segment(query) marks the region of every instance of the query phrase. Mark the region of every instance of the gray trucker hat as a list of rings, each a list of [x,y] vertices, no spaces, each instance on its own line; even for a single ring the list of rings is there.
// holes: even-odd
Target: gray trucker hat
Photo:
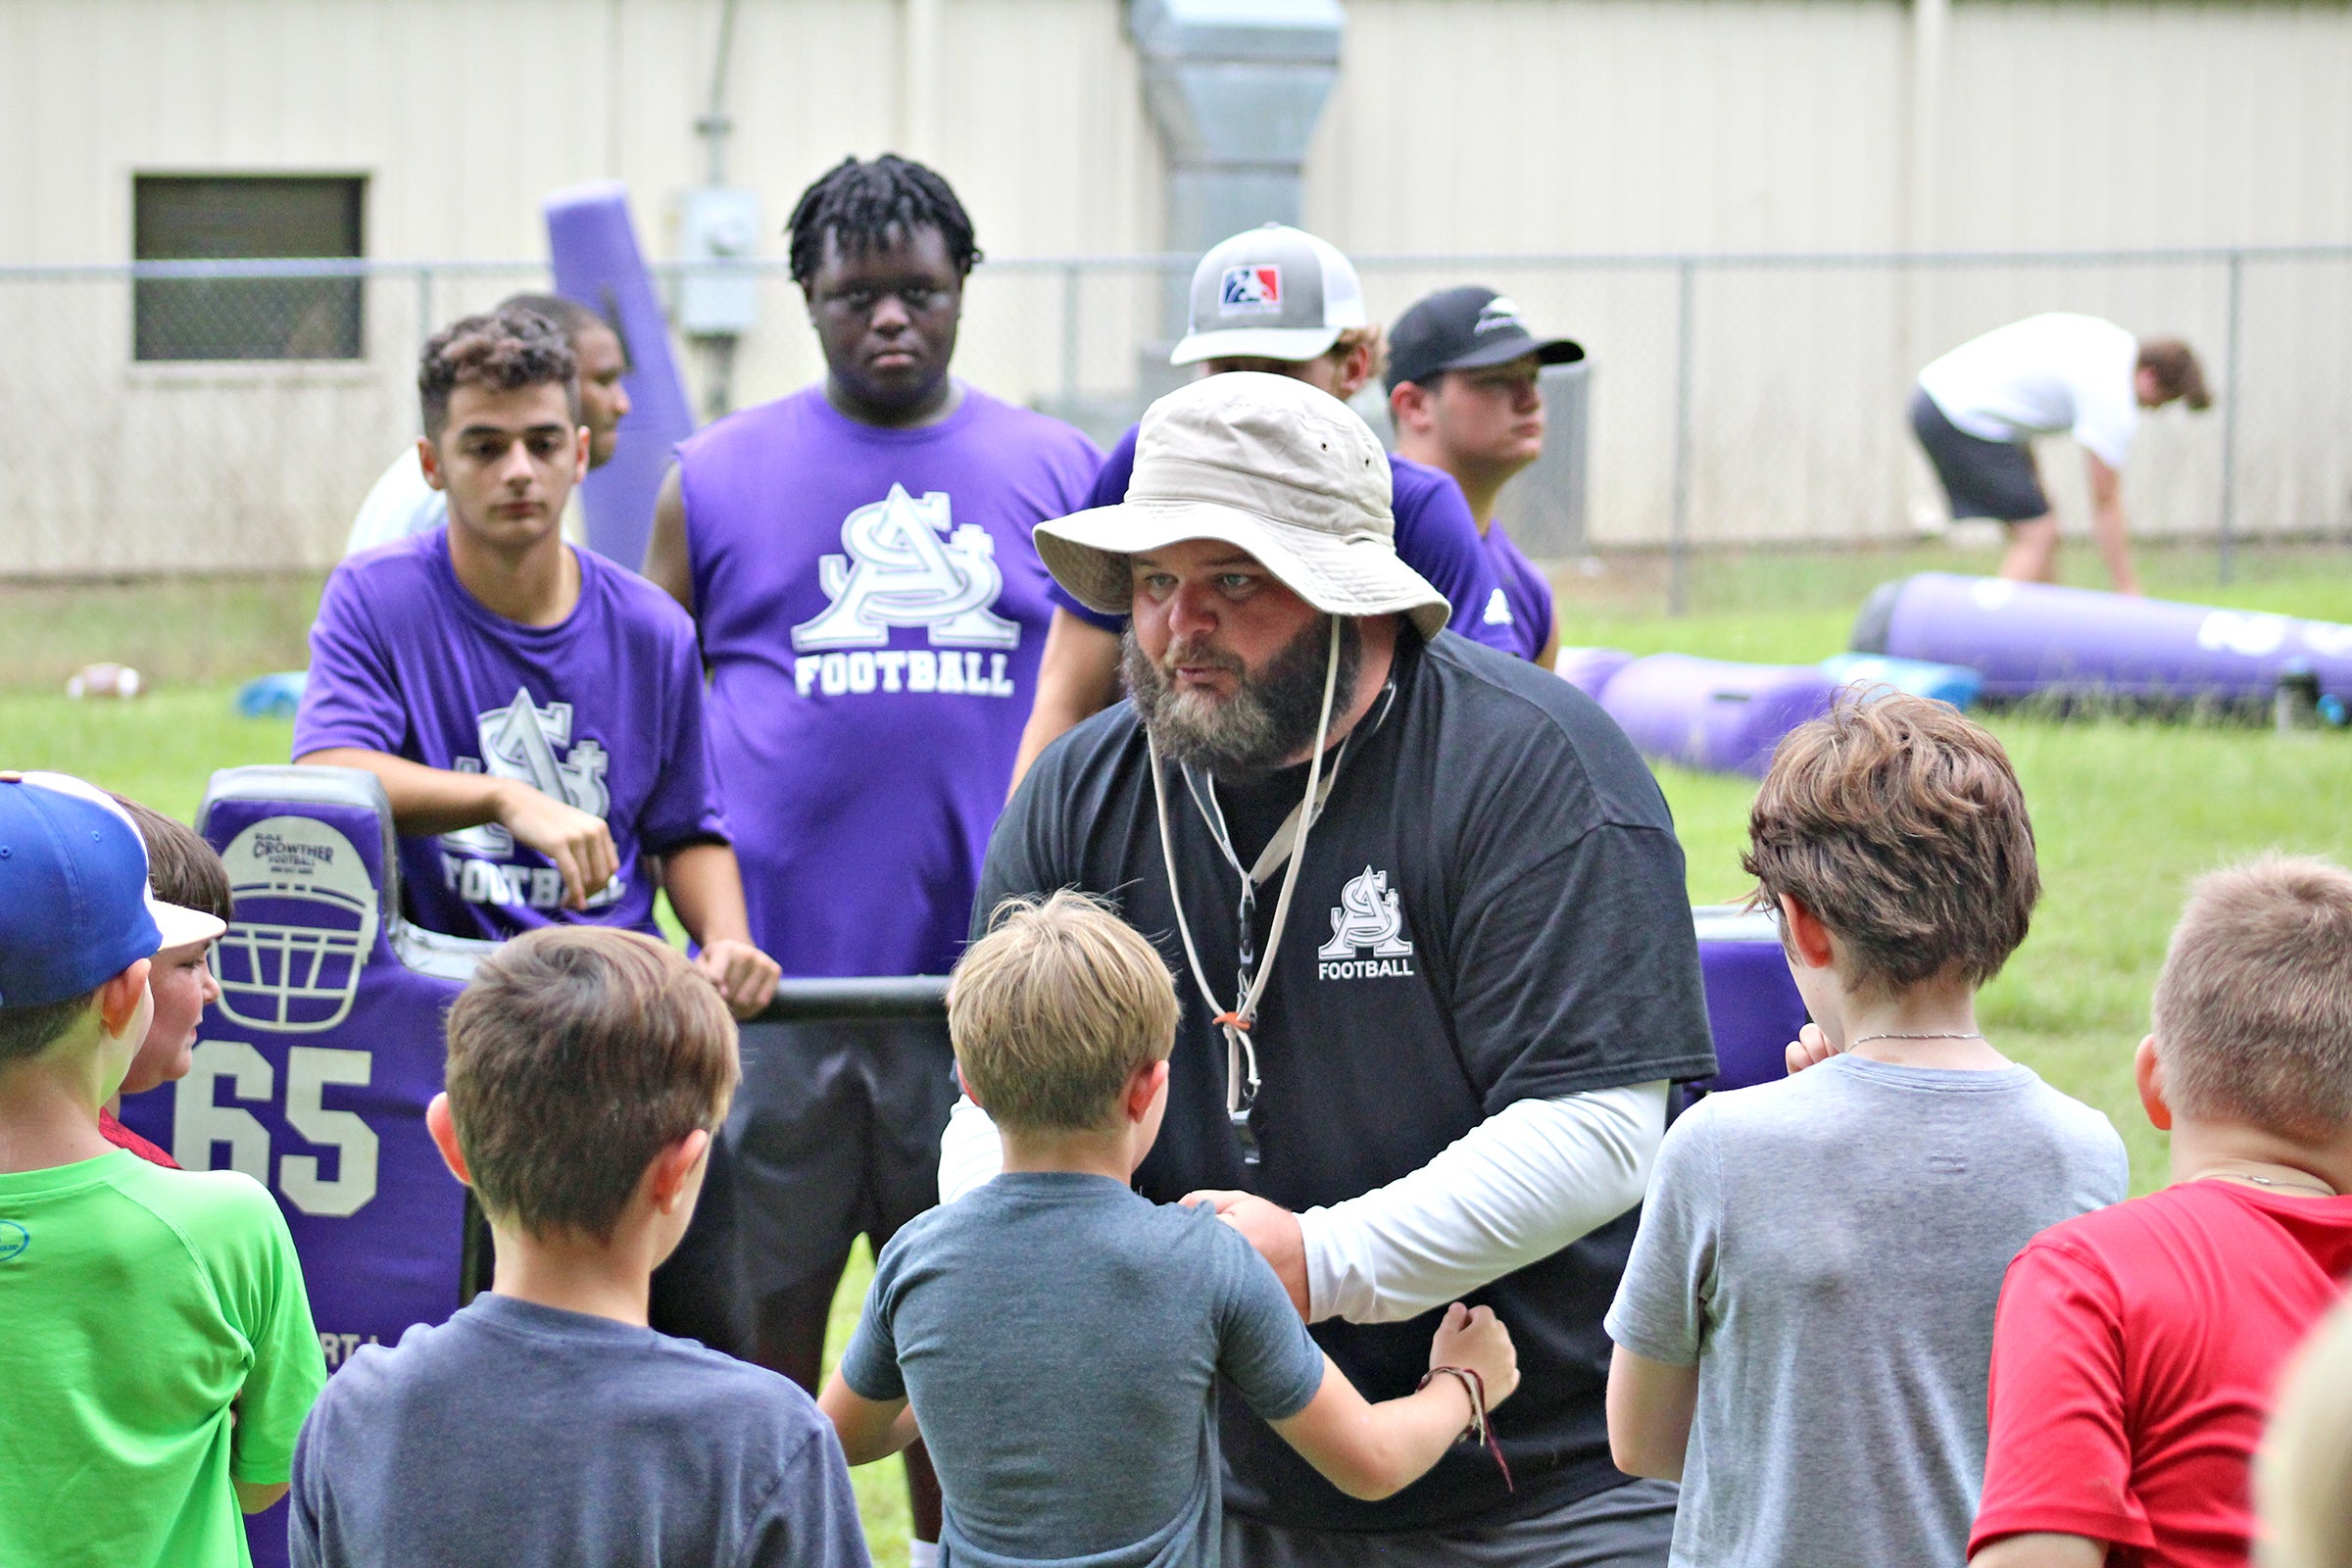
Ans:
[[[1344,330],[1368,324],[1360,281],[1352,266],[1336,247],[1300,229],[1270,222],[1218,243],[1198,264],[1191,284],[1188,333],[1171,354],[1170,365],[1185,366],[1212,359],[1258,358],[1296,363],[1312,360],[1329,351]]]

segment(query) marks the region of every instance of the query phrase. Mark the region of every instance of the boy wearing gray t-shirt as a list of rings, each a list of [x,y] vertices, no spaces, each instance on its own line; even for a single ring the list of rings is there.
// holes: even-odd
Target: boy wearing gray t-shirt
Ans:
[[[2108,1120],[1996,1053],[1977,1026],[1973,999],[2024,938],[2039,889],[2031,825],[2018,782],[1997,741],[1943,704],[1893,695],[1845,705],[1784,740],[1752,809],[1745,867],[1781,919],[1789,965],[1814,1020],[1791,1050],[1789,1080],[1704,1099],[1671,1127],[1658,1157],[1637,1240],[1606,1326],[1616,1345],[1607,1394],[1610,1446],[1621,1469],[1683,1482],[1672,1563],[1831,1568],[1843,1564],[1964,1564],[1986,1450],[1986,1389],[1994,1311],[2007,1264],[2037,1231],[2127,1196],[2129,1165]]]
[[[965,1091],[989,1110],[1004,1143],[1004,1174],[965,1198],[908,1223],[882,1251],[859,1325],[820,1401],[853,1464],[873,1461],[922,1437],[946,1494],[942,1561],[963,1568],[1006,1568],[1084,1557],[1089,1568],[1191,1568],[1217,1562],[1222,1512],[1215,1390],[1224,1381],[1331,1482],[1357,1498],[1386,1497],[1425,1474],[1461,1434],[1484,1435],[1485,1411],[1516,1387],[1516,1358],[1507,1333],[1488,1308],[1453,1305],[1434,1339],[1430,1376],[1415,1395],[1368,1405],[1311,1338],[1271,1267],[1209,1208],[1155,1207],[1128,1186],[1159,1129],[1178,1010],[1174,986],[1152,946],[1102,905],[1066,891],[1041,901],[1012,901],[957,965],[949,1000],[950,1027]]]

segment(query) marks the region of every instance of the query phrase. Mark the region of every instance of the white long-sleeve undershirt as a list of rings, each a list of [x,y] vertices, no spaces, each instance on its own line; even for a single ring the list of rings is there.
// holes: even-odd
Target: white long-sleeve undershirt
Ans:
[[[1515,1102],[1475,1127],[1419,1169],[1360,1197],[1299,1213],[1312,1321],[1334,1316],[1364,1323],[1407,1320],[1550,1254],[1639,1203],[1664,1131],[1667,1084],[1656,1082]],[[1002,1146],[985,1111],[965,1098],[957,1102],[942,1141],[940,1200],[953,1200],[993,1178],[1002,1167]]]

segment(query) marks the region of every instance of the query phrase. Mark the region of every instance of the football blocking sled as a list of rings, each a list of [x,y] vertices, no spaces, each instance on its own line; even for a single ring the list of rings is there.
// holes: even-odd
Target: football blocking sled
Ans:
[[[331,1371],[362,1344],[394,1344],[411,1324],[440,1322],[459,1307],[464,1252],[464,1189],[448,1174],[425,1130],[424,1107],[443,1085],[443,1016],[478,958],[496,946],[420,932],[400,921],[391,811],[379,782],[368,771],[269,765],[215,772],[196,825],[228,867],[235,916],[212,959],[222,994],[201,1022],[191,1072],[176,1084],[124,1100],[122,1119],[192,1169],[241,1169],[276,1196],[298,1251],[324,1357]],[[256,1564],[286,1562],[284,1504],[248,1521]]]

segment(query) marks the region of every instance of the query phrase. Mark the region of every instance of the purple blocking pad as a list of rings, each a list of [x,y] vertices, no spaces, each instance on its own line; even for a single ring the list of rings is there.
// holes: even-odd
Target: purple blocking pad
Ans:
[[[1634,661],[1634,656],[1622,650],[1592,647],[1570,647],[1559,650],[1554,666],[1554,671],[1589,697],[1598,701],[1610,679]]]
[[[412,1324],[441,1322],[459,1307],[465,1192],[447,1170],[424,1126],[424,1106],[443,1085],[443,1019],[461,982],[411,969],[393,950],[397,898],[387,879],[389,810],[372,776],[340,768],[233,768],[214,775],[198,829],[224,858],[237,917],[215,948],[213,966],[223,993],[200,1023],[191,1073],[177,1082],[123,1101],[122,1120],[193,1170],[236,1168],[257,1179],[276,1197],[297,1250],[322,1351],[331,1373],[362,1344],[393,1345]],[[284,1504],[248,1519],[249,1543],[257,1565],[288,1560]]]
[[[667,324],[628,214],[625,186],[617,182],[600,182],[554,191],[544,202],[556,291],[595,312],[620,335],[628,368],[622,379],[632,407],[618,426],[614,457],[584,480],[582,502],[589,545],[601,555],[634,571],[641,567],[661,485],[673,460],[673,447],[696,429],[672,349]]]
[[[1970,665],[1983,673],[1985,698],[2014,699],[2039,694],[2173,701],[2204,698],[2234,702],[2270,699],[2281,674],[2298,667],[2316,675],[2323,693],[2352,699],[2352,626],[2066,587],[1939,573],[1922,573],[1882,585],[1865,604],[1851,637],[1855,651]]]
[[[1634,660],[1608,679],[1599,702],[1641,752],[1654,759],[1703,770],[1764,775],[1778,742],[1793,727],[1828,712],[1842,687],[1815,666],[1754,664],[1710,661],[1672,653]]]
[[[1810,1017],[1788,969],[1775,919],[1769,914],[1727,905],[1693,907],[1706,1003],[1719,1069],[1717,1076],[1692,1086],[1708,1093],[1777,1081],[1786,1076],[1786,1050]]]

